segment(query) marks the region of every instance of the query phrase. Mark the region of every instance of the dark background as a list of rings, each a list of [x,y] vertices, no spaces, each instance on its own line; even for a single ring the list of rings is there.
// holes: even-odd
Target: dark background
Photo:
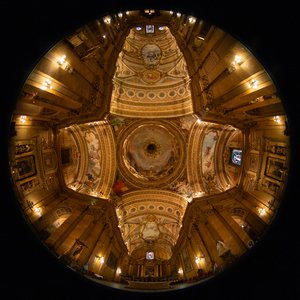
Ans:
[[[109,299],[171,299],[188,297],[192,299],[300,299],[300,284],[299,259],[300,247],[298,227],[299,211],[299,191],[297,186],[299,165],[298,153],[299,147],[299,99],[298,95],[299,83],[299,61],[298,32],[298,18],[296,6],[284,0],[279,6],[275,1],[265,7],[258,1],[225,2],[221,5],[214,1],[198,2],[184,0],[180,3],[173,1],[109,1],[85,1],[76,2],[70,1],[0,1],[1,29],[0,38],[1,98],[1,141],[3,141],[1,161],[0,228],[0,261],[1,265],[0,294],[1,299]],[[275,220],[264,238],[244,260],[230,270],[203,285],[174,292],[160,293],[128,293],[97,285],[80,277],[55,260],[41,244],[27,225],[13,196],[7,165],[7,155],[10,117],[16,100],[24,82],[41,57],[59,41],[77,28],[98,17],[102,17],[110,12],[124,11],[130,9],[155,7],[187,13],[211,22],[236,38],[251,50],[254,55],[263,65],[274,81],[285,106],[288,117],[288,128],[291,138],[291,159],[288,185],[279,211]]]

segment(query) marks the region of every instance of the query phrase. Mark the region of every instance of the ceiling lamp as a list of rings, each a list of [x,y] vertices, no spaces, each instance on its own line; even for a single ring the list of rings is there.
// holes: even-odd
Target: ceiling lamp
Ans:
[[[142,27],[141,26],[137,26],[136,29],[137,31],[141,31],[142,29]]]

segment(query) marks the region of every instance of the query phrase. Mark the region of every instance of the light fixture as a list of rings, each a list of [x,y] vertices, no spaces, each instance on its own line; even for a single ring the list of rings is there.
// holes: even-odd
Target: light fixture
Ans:
[[[66,61],[66,56],[65,54],[63,55],[59,57],[58,56],[57,62],[60,67],[64,70],[69,72],[71,74],[73,71],[73,69],[69,63],[69,62]]]
[[[105,33],[103,36],[102,34],[103,39],[107,38],[106,37]]]
[[[52,81],[49,79],[45,79],[41,86],[40,85],[40,89],[45,90],[52,89]]]
[[[104,257],[100,255],[96,255],[95,257],[99,260],[100,264],[103,264],[104,262]]]
[[[61,66],[65,63],[66,59],[66,55],[64,55],[60,56],[57,60],[57,63]]]
[[[166,28],[164,26],[160,26],[157,28],[161,31],[162,31]]]
[[[260,217],[264,216],[265,214],[266,216],[266,209],[265,208],[257,207],[257,210]]]
[[[174,12],[173,11],[169,11],[170,15],[173,15]]]
[[[37,215],[41,216],[41,209],[36,207],[35,206],[34,211]]]
[[[178,17],[182,16],[181,15],[180,11],[179,13],[178,11],[176,15],[178,16],[176,17]]]
[[[27,116],[23,115],[22,114],[19,118],[20,123],[24,124],[26,122]]]
[[[155,13],[155,10],[153,9],[145,9],[144,12],[145,13],[149,15],[150,16]]]
[[[281,120],[280,121],[280,116],[274,116],[273,119],[275,123],[279,124]]]
[[[137,26],[136,29],[138,31],[142,30],[142,27],[141,26]]]
[[[236,54],[233,61],[233,65],[241,65],[243,61],[241,56],[237,55]]]
[[[200,264],[201,258],[200,257],[196,257],[195,260],[195,261],[197,264],[198,266]]]
[[[258,81],[254,79],[252,79],[249,83],[249,87],[253,89],[257,89],[258,87]]]
[[[111,17],[109,16],[107,16],[103,18],[104,23],[109,24],[107,25],[111,24]]]
[[[119,12],[118,15],[119,18],[122,18],[123,17],[123,13],[121,12]]]
[[[190,24],[194,24],[196,22],[196,18],[192,16],[191,15],[188,19],[188,20]]]
[[[129,15],[131,13],[128,11],[126,11],[126,15]]]
[[[200,40],[205,40],[205,38],[201,36],[197,36],[197,39]]]
[[[182,275],[183,273],[183,269],[180,267],[178,270],[178,274]]]
[[[121,268],[119,266],[116,271],[117,274],[121,274]]]

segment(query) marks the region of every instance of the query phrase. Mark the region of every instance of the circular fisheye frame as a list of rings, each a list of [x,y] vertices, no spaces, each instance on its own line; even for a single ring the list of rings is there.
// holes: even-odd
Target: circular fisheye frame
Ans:
[[[30,73],[20,93],[11,121],[14,130],[10,140],[10,164],[13,186],[17,200],[32,228],[45,246],[64,264],[94,282],[132,291],[170,291],[198,284],[219,274],[237,262],[260,241],[276,215],[287,180],[289,161],[289,137],[286,130],[287,120],[281,99],[271,78],[261,64],[245,46],[221,29],[197,17],[178,12],[147,9],[117,12],[94,20],[65,37],[46,53]]]

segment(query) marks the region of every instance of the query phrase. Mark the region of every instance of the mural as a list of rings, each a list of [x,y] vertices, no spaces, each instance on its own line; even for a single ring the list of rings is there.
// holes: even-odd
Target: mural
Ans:
[[[211,131],[205,135],[203,142],[201,154],[202,171],[203,177],[208,178],[209,178],[213,177],[215,173],[214,158],[214,152],[217,140],[218,140],[218,136],[216,131]]]
[[[157,65],[161,62],[160,61],[162,55],[162,51],[158,45],[154,44],[147,44],[143,46],[141,50],[141,54],[145,65],[148,67],[152,67]]]
[[[90,127],[89,129],[84,131],[84,137],[87,143],[88,155],[89,157],[87,170],[86,177],[84,184],[93,190],[96,189],[99,179],[98,180],[100,173],[100,162],[101,158],[100,151],[100,147],[99,140],[96,133],[94,128]]]
[[[157,240],[160,237],[161,233],[158,224],[157,219],[155,215],[148,215],[145,222],[141,225],[140,232],[142,239],[146,241],[153,241]]]

